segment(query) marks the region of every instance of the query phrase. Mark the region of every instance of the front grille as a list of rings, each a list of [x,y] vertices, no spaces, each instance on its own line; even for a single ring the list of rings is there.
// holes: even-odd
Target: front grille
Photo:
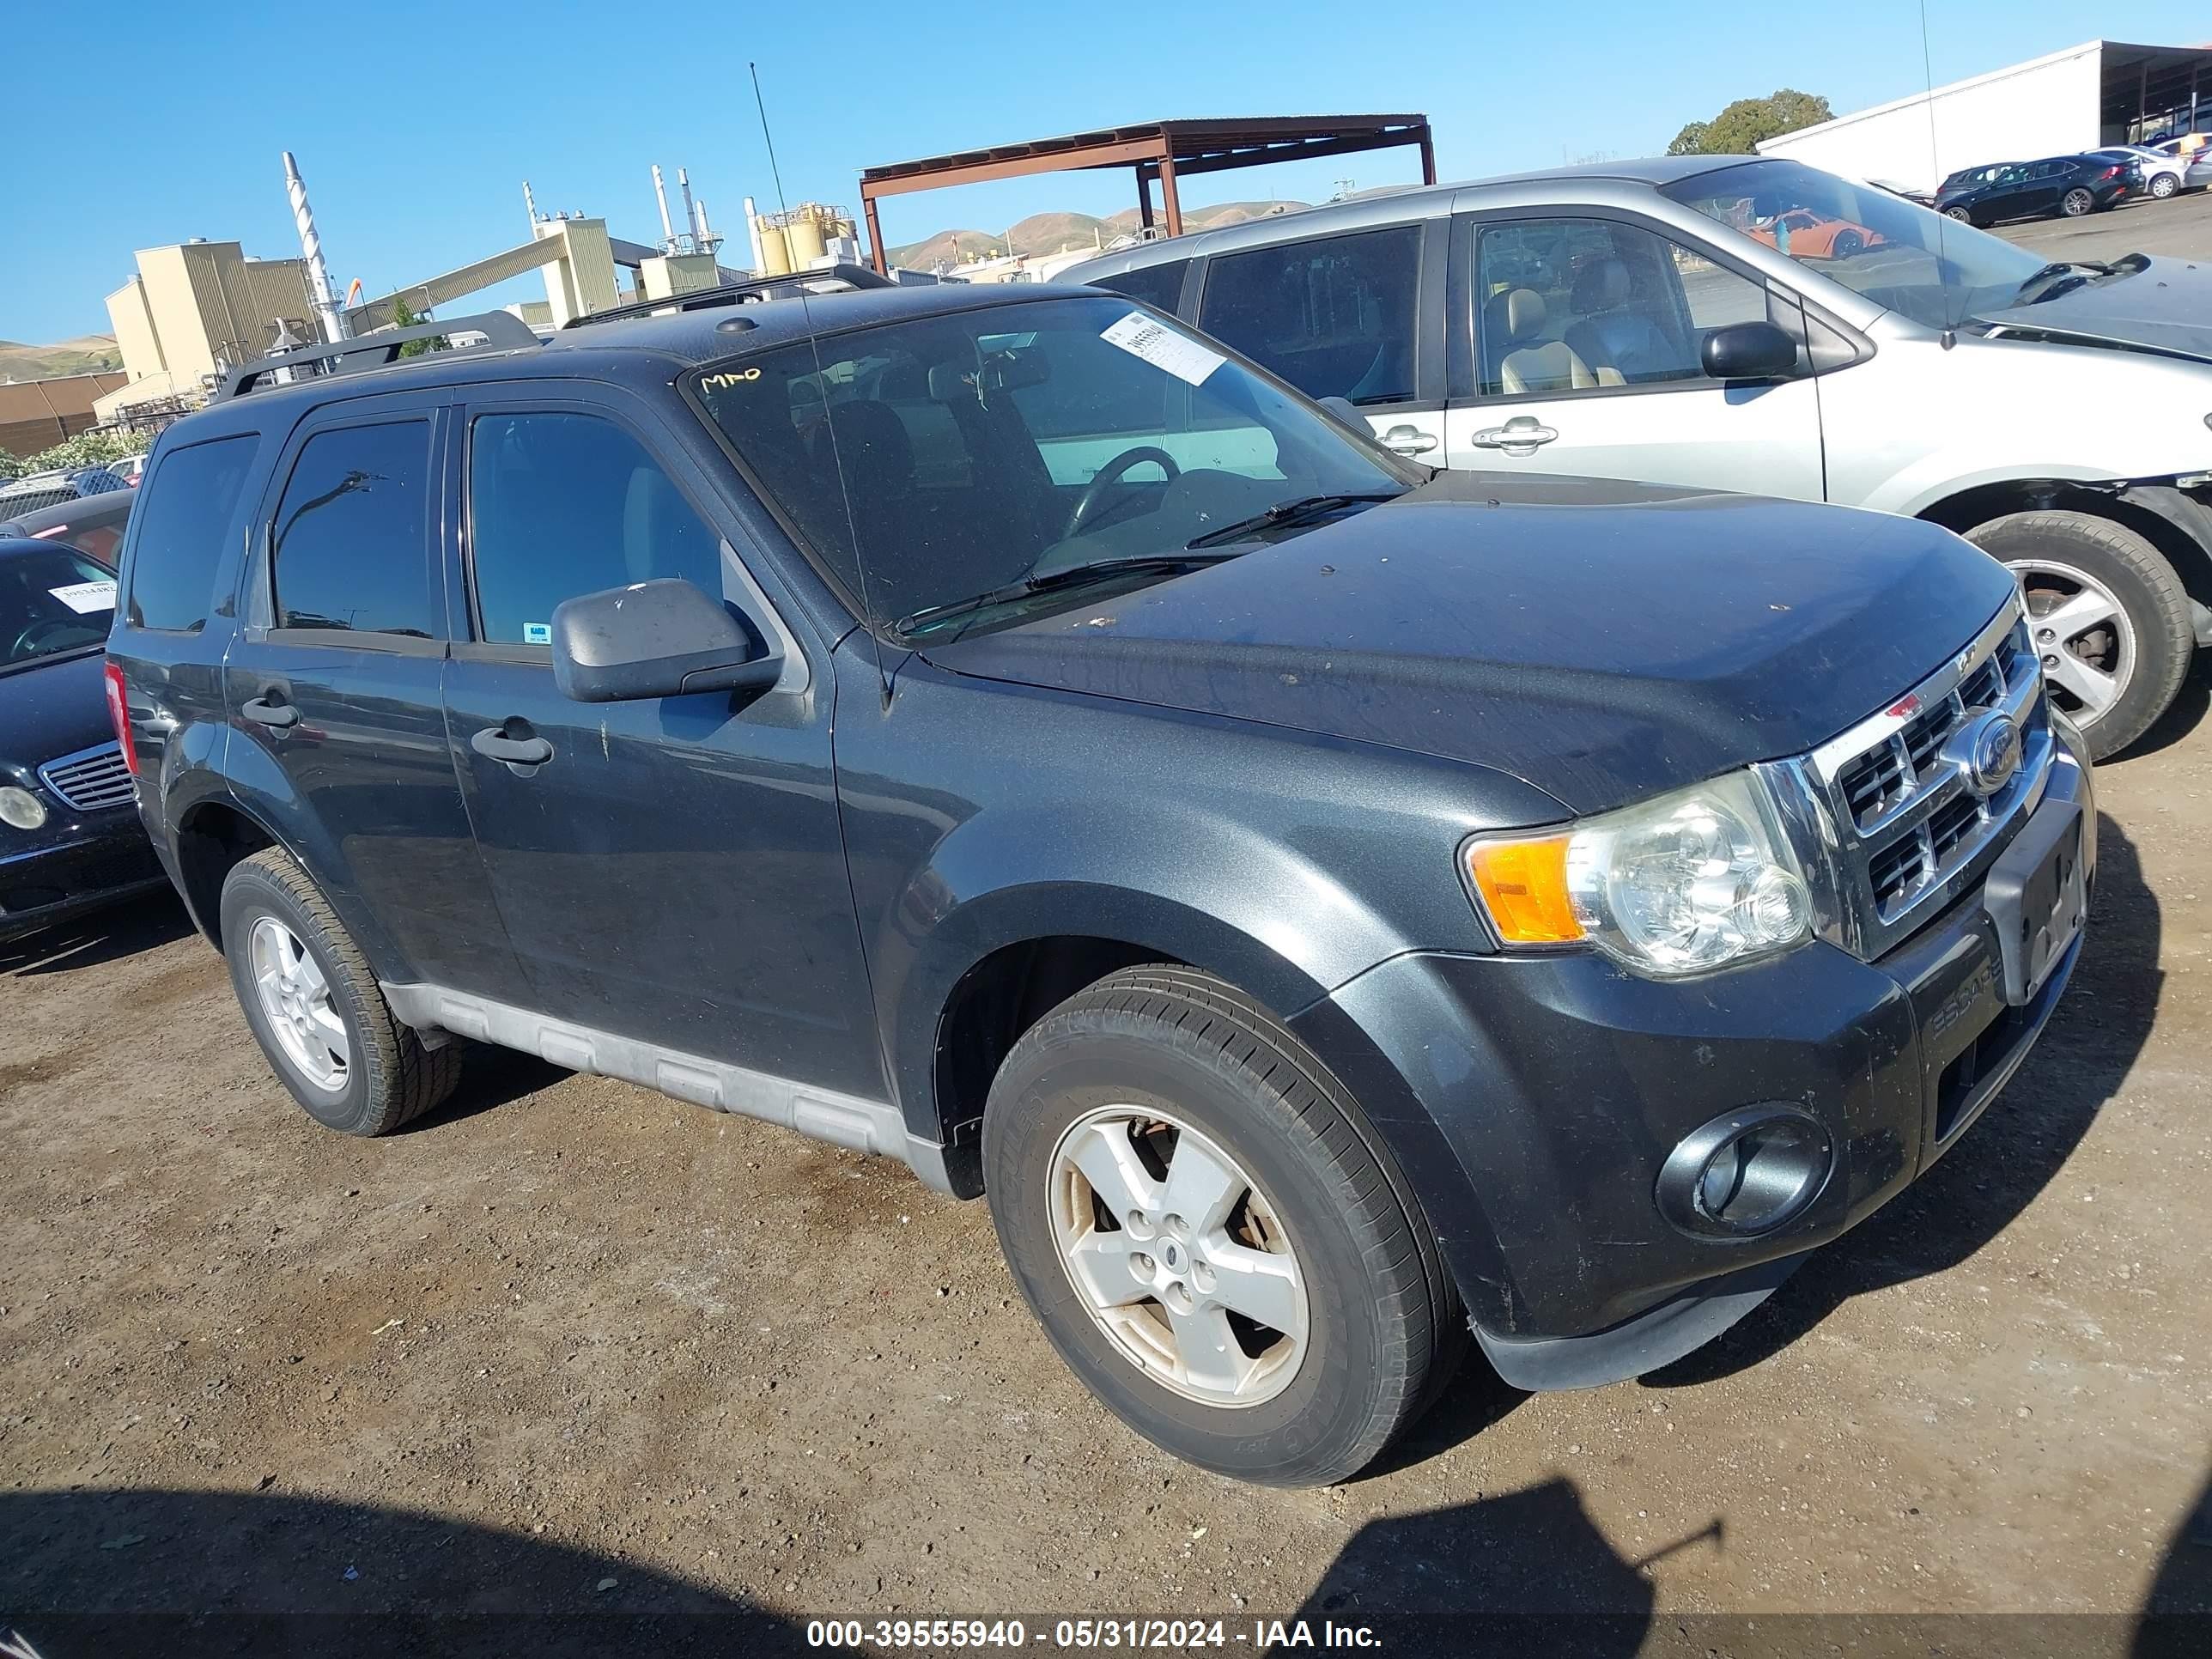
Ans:
[[[1835,914],[1824,921],[1824,933],[1870,959],[1898,943],[1934,912],[1923,908],[1961,889],[2042,796],[2054,744],[2039,668],[2016,605],[1990,623],[1966,650],[1891,706],[1820,749],[1793,769],[1824,799],[1835,823]],[[1973,793],[1950,738],[1990,709],[2007,713],[2021,730],[2023,752],[2015,774],[1985,799]]]
[[[136,787],[117,743],[111,742],[49,762],[39,769],[39,775],[46,787],[66,805],[79,811],[98,811],[123,805],[132,800]]]

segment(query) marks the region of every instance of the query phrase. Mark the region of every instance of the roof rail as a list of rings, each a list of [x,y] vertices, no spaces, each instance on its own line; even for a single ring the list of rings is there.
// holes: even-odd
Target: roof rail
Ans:
[[[340,374],[382,368],[398,360],[401,348],[413,342],[432,340],[454,333],[475,331],[488,337],[483,346],[459,348],[463,350],[505,349],[540,344],[538,335],[510,312],[496,311],[380,331],[335,342],[321,342],[226,369],[211,395],[210,403],[220,403],[260,389],[275,370],[307,366],[310,374]]]
[[[834,281],[854,289],[889,288],[899,284],[865,266],[841,263],[813,270],[750,276],[709,289],[636,301],[574,317],[562,326],[568,329],[656,314],[671,313],[764,301],[778,296],[772,290],[783,289],[795,295],[807,283]]]

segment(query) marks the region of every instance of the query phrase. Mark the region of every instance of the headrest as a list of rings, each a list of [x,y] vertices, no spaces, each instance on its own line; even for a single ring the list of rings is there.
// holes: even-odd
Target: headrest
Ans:
[[[1505,344],[1518,346],[1541,334],[1547,320],[1547,310],[1541,295],[1534,290],[1522,288],[1505,290],[1492,297],[1486,307],[1485,319],[1486,331],[1494,337],[1502,337]]]
[[[1572,301],[1576,310],[1585,313],[1617,309],[1626,305],[1631,298],[1629,273],[1625,264],[1618,258],[1606,258],[1589,264],[1578,276],[1573,288]]]

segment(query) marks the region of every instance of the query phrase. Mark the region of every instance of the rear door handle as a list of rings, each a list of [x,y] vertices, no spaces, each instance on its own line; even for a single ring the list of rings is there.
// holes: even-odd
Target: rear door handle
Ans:
[[[1389,428],[1382,434],[1380,441],[1383,446],[1401,455],[1413,455],[1428,453],[1437,447],[1438,441],[1434,435],[1410,424],[1401,424]]]
[[[1559,435],[1558,431],[1528,416],[1516,416],[1500,427],[1478,430],[1469,441],[1474,447],[1500,450],[1509,454],[1523,456],[1533,453],[1537,447],[1553,441]]]
[[[284,694],[281,689],[272,687],[265,690],[261,695],[241,704],[239,712],[247,719],[270,727],[283,729],[295,726],[301,719],[300,712],[283,699]]]
[[[471,738],[471,748],[486,757],[515,767],[535,767],[550,760],[554,751],[550,741],[534,735],[522,736],[510,735],[506,726],[495,726],[478,730]],[[526,726],[518,720],[513,723],[527,731]]]

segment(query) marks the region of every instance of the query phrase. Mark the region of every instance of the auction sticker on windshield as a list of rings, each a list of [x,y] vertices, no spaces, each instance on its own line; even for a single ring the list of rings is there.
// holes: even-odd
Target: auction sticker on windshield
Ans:
[[[1138,313],[1131,313],[1103,331],[1101,338],[1195,386],[1200,384],[1226,360],[1222,355]]]
[[[116,583],[111,580],[87,581],[49,589],[50,595],[79,614],[90,614],[115,608]]]

